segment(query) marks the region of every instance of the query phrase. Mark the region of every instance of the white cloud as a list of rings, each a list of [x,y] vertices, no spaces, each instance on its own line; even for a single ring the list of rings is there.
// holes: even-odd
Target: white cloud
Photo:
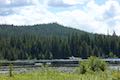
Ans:
[[[73,11],[69,11],[58,13],[57,16],[59,16],[59,21],[58,22],[62,24],[66,24],[66,26],[71,26],[78,29],[87,30],[91,32],[106,33],[107,29],[107,26],[104,22],[95,20],[94,16],[89,15],[89,14],[79,10],[75,10]],[[99,28],[101,29],[98,29]]]
[[[69,7],[73,5],[66,3],[64,3],[64,0],[49,0],[48,2],[48,6],[55,7]]]
[[[29,25],[33,24],[46,23],[52,22],[56,19],[54,19],[55,16],[51,13],[47,11],[48,10],[41,8],[43,7],[30,6],[28,7],[21,8],[23,7],[19,8],[15,8],[14,11],[15,14],[14,15],[10,15],[5,17],[1,16],[0,19],[2,19],[3,22],[2,23],[10,24],[21,25],[25,25],[25,24]]]
[[[63,2],[70,5],[83,4],[89,0],[63,0]]]
[[[57,14],[58,15],[60,19],[58,20],[61,20],[57,22],[60,22],[62,24],[67,24],[65,25],[76,27],[74,28],[85,30],[85,31],[87,30],[91,32],[100,33],[102,33],[107,34],[107,30],[108,30],[112,33],[113,30],[115,30],[117,34],[120,34],[120,29],[119,31],[120,26],[117,26],[120,24],[118,24],[120,21],[120,6],[118,2],[117,1],[109,0],[103,5],[98,5],[94,2],[96,1],[91,0],[87,5],[85,10],[80,10],[80,9],[69,11],[62,12]],[[115,8],[113,12],[116,14],[111,14],[111,8],[113,7]],[[110,12],[110,14],[106,14],[106,12]],[[104,17],[106,16],[110,17],[108,18]]]
[[[11,6],[19,6],[30,5],[32,3],[31,0],[11,0],[10,3]]]
[[[102,5],[100,5],[96,4],[94,0],[43,0],[13,0],[12,4],[11,4],[10,0],[0,0],[0,5],[8,5],[8,4],[14,5],[14,8],[8,8],[8,10],[4,8],[0,8],[1,14],[0,12],[0,22],[3,23],[13,24],[20,25],[29,24],[27,25],[33,24],[46,23],[53,22],[57,22],[64,25],[69,26],[91,32],[100,33],[107,33],[107,30],[110,30],[111,33],[114,29],[116,32],[116,33],[120,35],[120,29],[119,31],[120,25],[120,5],[118,2],[118,0],[108,0]],[[49,9],[50,6],[52,6],[52,8],[59,9],[58,7],[66,8],[66,10],[57,12],[51,11]],[[71,7],[71,10],[67,10],[68,5],[69,6]],[[74,6],[72,5],[77,6],[74,8],[70,6]],[[83,8],[82,10],[81,8],[81,3]],[[20,7],[15,7],[19,5]],[[1,13],[5,12],[2,15]],[[6,12],[6,15],[3,15],[5,14]],[[30,4],[29,6],[27,5]],[[27,6],[24,6],[25,5]]]
[[[69,7],[79,5],[84,4],[89,0],[48,0],[48,5],[54,7]]]
[[[1,7],[6,5],[10,4],[10,1],[8,0],[0,0],[0,5]]]
[[[0,8],[4,8],[4,7],[8,8],[12,7],[23,6],[32,5],[32,2],[34,1],[30,0],[0,0]]]
[[[115,26],[114,29],[116,32],[116,33],[120,35],[120,21],[117,21]]]

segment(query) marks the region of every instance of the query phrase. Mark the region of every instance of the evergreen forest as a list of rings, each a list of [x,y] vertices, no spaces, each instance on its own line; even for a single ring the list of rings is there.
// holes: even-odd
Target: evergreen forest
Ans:
[[[87,32],[80,30],[75,29],[67,27],[64,26],[56,23],[50,23],[48,24],[41,24],[24,26],[6,25],[4,24],[0,25],[0,60],[19,60],[42,59],[67,59],[72,56],[77,57],[83,58],[85,59],[89,57],[90,56],[95,56],[103,58],[119,58],[120,56],[120,37],[116,35],[115,31],[113,34],[114,35],[110,35],[96,34]]]

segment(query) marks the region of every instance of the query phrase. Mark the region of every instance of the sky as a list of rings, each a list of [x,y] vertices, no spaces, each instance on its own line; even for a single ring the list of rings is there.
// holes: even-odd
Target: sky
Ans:
[[[94,33],[98,33],[107,34],[108,32],[111,34],[115,31],[117,35],[120,35],[120,0],[0,0],[0,24],[5,24],[24,25],[28,25],[39,24],[56,22],[65,26],[67,26],[78,29]]]

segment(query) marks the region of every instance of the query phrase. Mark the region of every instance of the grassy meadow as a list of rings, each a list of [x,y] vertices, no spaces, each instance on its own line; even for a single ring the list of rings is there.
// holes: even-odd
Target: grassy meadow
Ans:
[[[106,63],[98,58],[96,57],[91,57],[86,61],[81,62],[79,67],[75,68],[76,69],[72,72],[73,71],[69,72],[60,71],[57,69],[51,68],[47,66],[44,66],[39,69],[36,69],[32,71],[28,72],[21,73],[17,73],[13,72],[13,65],[11,65],[9,66],[9,70],[7,74],[0,74],[0,80],[120,80],[120,71],[118,70],[114,70],[108,69],[107,63]]]
[[[45,69],[43,70],[39,70],[28,73],[24,73],[18,74],[13,73],[13,76],[11,77],[10,78],[9,74],[1,74],[0,76],[0,80],[120,80],[120,72],[118,71],[112,71],[98,72],[93,72],[95,73],[91,72],[83,74],[73,73],[69,73],[61,72],[50,69]]]

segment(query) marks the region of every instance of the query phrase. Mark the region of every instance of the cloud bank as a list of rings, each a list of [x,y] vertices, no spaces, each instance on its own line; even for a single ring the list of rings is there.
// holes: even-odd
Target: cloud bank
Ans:
[[[96,33],[100,33],[107,34],[107,30],[108,31],[111,33],[114,31],[112,30],[116,31],[117,34],[120,35],[120,9],[120,1],[118,0],[0,0],[0,24],[6,24],[25,25],[40,24],[44,23],[57,22],[64,25],[83,30]]]

